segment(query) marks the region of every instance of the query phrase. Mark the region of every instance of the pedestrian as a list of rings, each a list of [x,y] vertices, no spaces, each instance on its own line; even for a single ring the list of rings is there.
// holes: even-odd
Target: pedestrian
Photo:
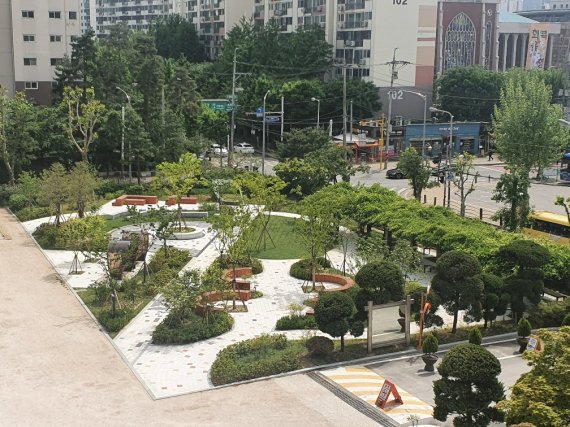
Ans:
[[[493,151],[491,148],[488,153],[488,161],[494,160],[493,159]]]

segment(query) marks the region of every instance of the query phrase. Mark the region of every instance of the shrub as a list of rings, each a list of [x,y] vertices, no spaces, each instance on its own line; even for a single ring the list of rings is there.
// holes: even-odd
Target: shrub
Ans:
[[[358,272],[355,277],[355,281],[372,300],[376,304],[380,304],[394,301],[398,301],[403,298],[405,281],[400,269],[397,264],[387,261],[374,261],[363,266]]]
[[[7,185],[0,185],[0,206],[6,206],[10,197],[16,189],[16,187]]]
[[[437,352],[439,347],[438,339],[431,333],[427,333],[424,338],[424,339],[422,343],[422,352],[425,354],[433,354]]]
[[[561,326],[570,326],[570,313],[566,315],[562,321]]]
[[[525,318],[520,318],[522,319],[518,322],[517,329],[517,333],[519,337],[526,337],[530,336],[531,332],[531,325],[529,321]]]
[[[39,218],[48,217],[53,213],[49,207],[26,207],[15,212],[18,219],[22,222],[24,222]]]
[[[481,345],[482,341],[482,335],[480,330],[478,327],[474,327],[469,333],[469,343],[477,345]]]
[[[132,310],[127,308],[121,309],[116,309],[114,318],[111,312],[106,310],[101,311],[97,317],[99,321],[108,333],[114,333],[118,332],[126,326],[129,322],[132,317]]]
[[[215,386],[291,371],[302,368],[301,359],[306,352],[303,346],[298,343],[288,341],[284,335],[264,335],[252,339],[243,341],[229,346],[220,351],[210,370],[210,379]]]
[[[311,260],[307,259],[303,259],[291,265],[289,274],[293,277],[298,279],[307,281],[312,280]],[[330,261],[320,256],[317,260],[318,269],[325,269],[331,267]]]
[[[245,255],[235,259],[234,262],[236,267],[252,267],[252,274],[260,274],[263,270],[263,265],[259,259]],[[232,263],[225,257],[218,257],[217,261],[221,269],[228,269],[232,268]]]
[[[13,212],[16,212],[24,208],[28,205],[28,200],[23,194],[15,193],[11,195],[10,195],[9,199],[8,204],[9,209]]]
[[[324,357],[328,356],[333,352],[334,348],[334,342],[329,338],[322,336],[314,336],[309,339],[304,343],[311,356]]]
[[[169,247],[167,251],[163,248],[161,248],[155,253],[148,266],[151,273],[155,273],[165,269],[172,269],[179,270],[187,264],[190,259],[190,255],[187,251]]]
[[[564,301],[548,301],[550,302],[542,301],[529,311],[529,322],[537,328],[550,327],[559,327],[566,314],[570,313],[570,305]]]
[[[36,229],[33,233],[35,239],[42,249],[55,249],[57,240],[59,235],[59,231],[55,224],[44,223],[39,226]]]
[[[284,330],[307,329],[316,329],[317,325],[314,316],[310,316],[288,315],[290,316],[285,316],[279,319],[276,324],[276,330]]]
[[[196,342],[220,335],[231,330],[234,320],[232,316],[225,312],[215,312],[210,314],[206,324],[206,319],[190,311],[186,312],[180,317],[173,310],[154,331],[152,337],[153,344],[184,344]]]

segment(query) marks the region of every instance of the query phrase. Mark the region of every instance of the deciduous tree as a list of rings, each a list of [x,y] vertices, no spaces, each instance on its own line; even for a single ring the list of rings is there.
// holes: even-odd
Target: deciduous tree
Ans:
[[[425,163],[420,155],[414,148],[410,147],[402,153],[398,162],[397,166],[409,180],[409,182],[413,189],[413,193],[416,200],[421,200],[421,195],[424,189],[430,186],[429,181],[431,172],[431,168]]]
[[[454,178],[452,182],[459,191],[460,203],[460,216],[464,217],[466,208],[466,199],[475,189],[475,183],[478,175],[479,175],[478,171],[474,176],[472,173],[475,157],[469,153],[464,153],[457,158],[454,162],[455,174]],[[471,183],[468,184],[469,179],[471,179]]]

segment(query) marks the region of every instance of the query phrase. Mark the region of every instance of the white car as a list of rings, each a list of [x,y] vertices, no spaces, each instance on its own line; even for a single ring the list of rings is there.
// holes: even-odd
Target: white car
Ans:
[[[226,148],[221,146],[218,144],[212,144],[209,148],[207,153],[209,156],[224,157],[228,156],[228,152]]]
[[[254,150],[255,151],[253,146],[247,143],[239,143],[234,145],[234,151],[238,153],[249,154],[254,154]]]

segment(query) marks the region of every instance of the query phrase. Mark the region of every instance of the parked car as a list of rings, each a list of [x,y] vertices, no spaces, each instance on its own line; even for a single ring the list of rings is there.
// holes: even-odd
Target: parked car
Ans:
[[[254,152],[254,147],[251,145],[247,143],[236,143],[234,147],[234,151],[239,153],[248,154],[253,154]]]
[[[212,144],[209,148],[206,154],[210,157],[212,156],[221,157],[219,156],[224,157],[228,156],[228,152],[226,148],[221,146],[218,144]]]
[[[405,178],[405,174],[400,169],[396,168],[392,169],[387,170],[386,175],[387,178],[392,179],[401,179]]]
[[[455,172],[455,169],[453,165],[439,165],[441,166],[432,168],[431,172],[431,176],[438,176],[447,174],[447,172]]]

